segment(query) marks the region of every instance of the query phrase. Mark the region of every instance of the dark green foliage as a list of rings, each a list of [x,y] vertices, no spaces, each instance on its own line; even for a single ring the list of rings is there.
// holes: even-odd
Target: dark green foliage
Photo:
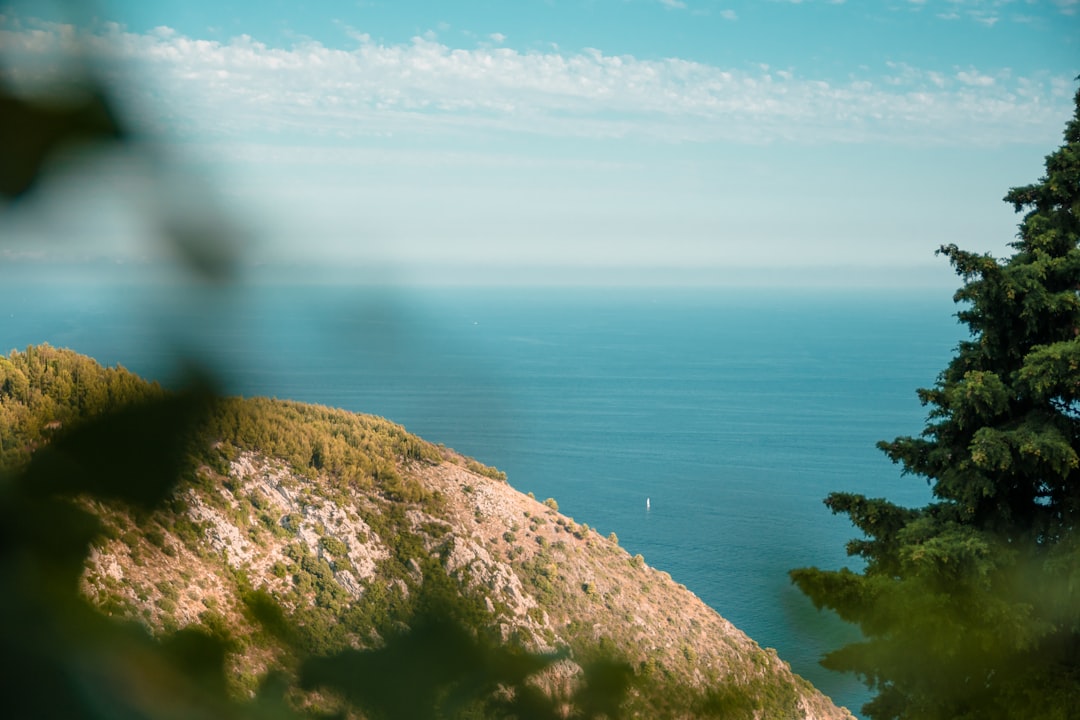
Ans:
[[[623,701],[634,682],[633,668],[626,662],[613,659],[612,652],[597,652],[597,658],[582,662],[583,680],[582,686],[575,695],[575,703],[584,717],[600,717],[613,719],[623,717]]]
[[[234,636],[226,618],[215,612],[207,610],[199,615],[201,628],[205,633],[219,642],[226,653],[238,651],[241,646]]]
[[[920,509],[904,509],[885,500],[835,493],[826,502],[834,512],[847,514],[866,537],[848,544],[848,553],[866,561],[862,572],[805,569],[792,572],[793,581],[820,607],[827,607],[860,626],[866,639],[825,656],[826,667],[857,673],[878,695],[863,710],[872,718],[1067,718],[1080,706],[1080,332],[1080,96],[1077,92],[1077,113],[1065,128],[1065,145],[1046,158],[1046,175],[1036,184],[1012,189],[1004,199],[1025,214],[1011,258],[1001,261],[948,246],[941,248],[965,283],[955,296],[962,308],[957,315],[972,331],[933,388],[918,391],[930,411],[922,434],[878,444],[906,472],[927,478],[935,501]]]
[[[209,396],[201,390],[189,393],[165,396],[153,402],[128,406],[102,417],[101,422],[75,424],[41,450],[26,475],[26,481],[35,491],[43,493],[89,491],[102,498],[119,500],[145,506],[153,505],[165,499],[187,462],[187,447],[208,407]],[[112,432],[126,439],[124,451],[106,454],[100,450],[108,445]]]
[[[725,687],[711,689],[700,702],[697,708],[699,717],[746,718],[754,718],[755,704],[751,698],[739,688]]]
[[[249,618],[258,624],[269,635],[287,646],[295,647],[297,643],[297,634],[292,624],[286,616],[279,603],[266,590],[254,590],[247,588],[241,593],[241,599]]]
[[[474,619],[462,614],[461,601],[432,595],[427,587],[407,630],[391,633],[383,647],[365,651],[347,650],[333,656],[308,660],[301,667],[301,682],[306,688],[328,688],[340,692],[374,720],[401,718],[456,718],[513,717],[522,720],[553,720],[564,717],[559,702],[543,694],[527,680],[563,656],[556,654],[543,656],[527,653],[477,628]],[[604,656],[584,664],[582,681],[571,700],[576,709],[575,718],[623,718],[623,706],[635,676],[630,665]]]
[[[320,545],[335,558],[343,558],[347,553],[347,548],[344,542],[336,538],[325,536],[320,539]]]
[[[513,702],[497,697],[499,686],[524,686],[525,679],[545,666],[550,660],[507,649],[485,641],[448,617],[415,618],[411,630],[390,638],[384,648],[368,651],[348,650],[330,657],[310,659],[302,666],[301,683],[308,688],[329,688],[341,693],[374,720],[408,718],[417,720],[474,716],[506,716],[494,713],[496,706],[504,707]],[[538,703],[529,717],[555,718],[554,707],[549,701],[546,708]],[[535,703],[540,699],[529,694],[529,700]]]
[[[41,99],[29,99],[0,85],[0,139],[4,140],[0,152],[4,160],[0,167],[0,197],[15,199],[32,190],[36,185],[42,170],[49,162],[52,156],[73,146],[116,142],[124,139],[129,133],[115,112],[110,98],[104,87],[92,84],[63,103]]]

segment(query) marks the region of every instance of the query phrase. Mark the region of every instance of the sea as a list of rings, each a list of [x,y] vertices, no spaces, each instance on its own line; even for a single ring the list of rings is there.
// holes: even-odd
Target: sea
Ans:
[[[171,384],[179,383],[186,365],[210,367],[230,394],[274,396],[380,415],[433,442],[444,444],[504,471],[517,490],[556,499],[562,512],[606,535],[615,532],[622,547],[672,576],[764,647],[772,647],[802,676],[855,713],[871,696],[856,679],[822,669],[821,654],[859,638],[856,629],[817,609],[789,582],[789,569],[862,567],[845,553],[845,543],[859,534],[844,517],[833,516],[821,501],[832,491],[853,491],[907,505],[921,505],[931,497],[924,478],[905,476],[874,446],[877,441],[920,432],[927,416],[915,388],[931,386],[965,334],[948,289],[860,289],[617,287],[359,287],[348,284],[257,282],[234,288],[33,277],[9,279],[0,287],[0,350],[48,342]]]

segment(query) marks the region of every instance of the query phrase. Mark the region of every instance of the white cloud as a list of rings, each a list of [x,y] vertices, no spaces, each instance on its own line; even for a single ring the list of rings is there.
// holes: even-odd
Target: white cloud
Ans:
[[[988,87],[995,84],[995,79],[991,76],[982,74],[974,70],[970,71],[957,71],[956,78],[962,83],[969,86]]]
[[[988,27],[992,27],[999,22],[1000,18],[996,15],[978,14],[973,14],[973,18],[975,21]]]
[[[661,4],[670,9],[684,9],[687,7],[686,3],[681,0],[660,0]]]
[[[507,36],[502,33],[496,32],[489,35],[489,39],[498,44],[502,44],[507,40]]]
[[[944,20],[955,20],[966,18],[991,28],[1003,19],[1001,12],[1010,6],[1015,5],[1017,0],[906,0],[915,10],[924,7],[937,6],[935,17]],[[1074,15],[1080,6],[1080,0],[1049,0],[1051,4],[1063,15]],[[1031,22],[1032,16],[1014,12],[1007,17],[1011,22],[1026,23]],[[1031,6],[1042,4],[1047,0],[1026,0],[1025,4]]]
[[[370,42],[371,38],[369,34],[360,31],[350,25],[339,20],[335,20],[334,24],[341,28],[346,35],[359,43],[364,44]]]
[[[794,70],[726,68],[674,58],[651,60],[605,54],[599,50],[523,52],[501,47],[456,48],[425,36],[394,45],[376,43],[363,33],[352,34],[360,46],[347,50],[330,48],[313,41],[276,49],[242,35],[225,42],[194,39],[163,28],[140,35],[112,26],[82,40],[91,51],[136,71],[147,82],[130,84],[127,99],[157,128],[182,137],[271,141],[346,144],[352,139],[407,134],[452,137],[494,133],[560,137],[657,139],[668,142],[875,142],[907,144],[1053,142],[1068,111],[1068,78],[1043,77],[1013,78],[998,70],[957,69],[952,76],[893,63],[881,74],[865,71],[840,83],[802,77]],[[75,41],[76,33],[67,26],[40,24],[0,31],[0,45],[21,58],[20,74],[48,72],[43,59]]]
[[[719,16],[726,20],[731,21],[736,21],[738,18],[736,11],[731,9],[724,9],[719,12]]]

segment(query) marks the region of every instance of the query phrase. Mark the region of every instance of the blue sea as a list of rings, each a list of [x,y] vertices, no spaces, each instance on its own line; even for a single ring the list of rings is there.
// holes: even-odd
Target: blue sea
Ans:
[[[787,580],[792,567],[859,567],[843,550],[855,532],[845,518],[831,516],[821,501],[830,491],[856,491],[914,506],[930,497],[924,479],[903,476],[873,444],[921,430],[925,416],[914,389],[931,385],[963,335],[948,290],[860,290],[616,288],[457,288],[357,289],[346,285],[256,284],[240,289],[151,288],[144,283],[49,282],[26,278],[0,287],[0,348],[7,350],[45,341],[171,383],[177,376],[177,356],[195,357],[216,369],[230,393],[295,399],[381,415],[434,442],[440,442],[505,471],[516,489],[558,499],[561,511],[605,534],[615,531],[622,546],[670,575],[836,700],[855,711],[870,696],[854,679],[823,670],[817,662],[822,653],[857,637],[851,627],[814,608]]]

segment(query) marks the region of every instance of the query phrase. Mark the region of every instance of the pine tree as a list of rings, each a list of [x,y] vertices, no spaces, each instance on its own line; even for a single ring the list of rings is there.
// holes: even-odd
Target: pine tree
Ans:
[[[1024,215],[1012,256],[1003,261],[948,245],[940,248],[965,283],[954,295],[961,308],[957,316],[971,331],[933,387],[917,391],[930,412],[922,434],[878,445],[906,473],[927,478],[935,498],[928,506],[912,509],[855,494],[833,493],[825,501],[834,513],[846,513],[865,536],[848,544],[848,553],[866,561],[862,571],[793,570],[792,580],[820,608],[827,607],[861,628],[864,639],[826,655],[824,666],[857,674],[877,695],[862,711],[876,720],[899,718],[1080,718],[1080,247],[1080,91],[1076,94],[1076,112],[1065,128],[1065,144],[1045,159],[1046,175],[1035,184],[1012,189],[1004,199]]]

